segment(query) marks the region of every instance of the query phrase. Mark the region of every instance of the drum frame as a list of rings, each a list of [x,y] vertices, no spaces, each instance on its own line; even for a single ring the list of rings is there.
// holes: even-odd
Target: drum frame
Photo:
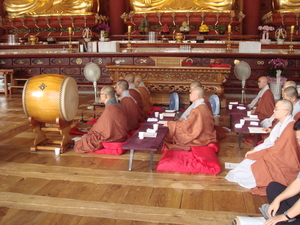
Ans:
[[[41,123],[37,121],[32,117],[29,117],[28,119],[30,127],[34,130],[33,131],[36,135],[36,137],[34,141],[34,145],[30,148],[31,151],[44,150],[50,150],[52,151],[58,148],[60,149],[60,153],[64,153],[71,145],[74,145],[74,141],[69,134],[73,121],[69,121],[69,122],[64,121],[59,118],[56,119],[56,124],[50,124]],[[44,131],[58,132],[62,136],[62,140],[50,140],[46,135]]]

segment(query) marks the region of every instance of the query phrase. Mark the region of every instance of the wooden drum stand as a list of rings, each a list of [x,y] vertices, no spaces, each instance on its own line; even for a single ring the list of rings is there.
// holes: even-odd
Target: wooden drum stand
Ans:
[[[37,122],[34,118],[30,117],[28,118],[30,126],[33,130],[33,131],[36,135],[36,137],[34,141],[34,145],[30,148],[31,151],[44,150],[50,150],[52,151],[56,149],[56,148],[60,148],[60,153],[62,153],[66,151],[71,145],[74,145],[74,140],[72,140],[70,135],[69,134],[71,127],[73,121],[66,122],[60,119],[61,118],[56,118],[56,124],[43,123]],[[58,132],[62,136],[62,140],[50,140],[50,139],[46,137],[45,131],[48,132]]]

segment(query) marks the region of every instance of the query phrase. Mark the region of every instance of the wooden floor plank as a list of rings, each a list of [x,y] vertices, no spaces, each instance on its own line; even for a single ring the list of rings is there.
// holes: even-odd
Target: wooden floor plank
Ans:
[[[163,187],[167,186],[171,188],[184,189],[200,189],[221,190],[227,190],[244,191],[248,189],[240,187],[236,184],[230,183],[223,178],[215,176],[208,176],[204,175],[192,176],[177,174],[178,179],[173,179],[177,176],[173,174],[147,173],[122,171],[94,170],[82,168],[54,166],[49,167],[49,166],[37,164],[25,164],[5,162],[0,162],[0,170],[2,174],[14,176],[34,177],[43,179],[56,180],[65,180],[83,182],[89,182],[99,184],[114,184],[140,186],[142,184],[146,187]],[[144,182],[146,178],[148,182]],[[223,187],[219,185],[223,183]]]
[[[94,190],[87,199],[87,200],[94,201],[98,201],[111,203],[115,203],[119,200],[120,196],[122,196],[124,195],[126,190],[123,185],[107,184],[98,184]]]
[[[204,225],[221,224],[229,224],[232,219],[237,215],[246,215],[241,213],[223,212],[219,211],[218,213],[209,211],[178,209],[165,208],[148,206],[141,206],[137,207],[133,205],[86,201],[62,198],[55,198],[43,196],[28,195],[8,192],[0,192],[0,205],[7,207],[12,207],[18,209],[26,209],[30,208],[37,212],[57,213],[64,212],[64,214],[84,216],[126,220],[131,220],[144,221],[155,223],[163,221],[166,223]]]
[[[174,208],[181,208],[182,194],[182,190],[167,188],[154,188],[153,192],[152,193],[150,201],[148,205],[151,206],[163,207]]]
[[[217,211],[240,212],[245,212],[245,205],[243,199],[243,193],[239,192],[221,191],[215,191],[214,193],[213,191],[213,196],[214,210]]]
[[[192,209],[205,210],[209,210],[213,211],[214,210],[213,199],[213,192],[209,190],[184,190],[183,193],[182,200],[182,204],[181,208],[186,209]]]
[[[145,206],[149,204],[149,202],[151,195],[153,191],[153,187],[137,186],[133,187],[128,185],[128,186],[125,187],[124,195],[119,198],[117,202],[118,203],[124,204],[139,205],[143,205]]]

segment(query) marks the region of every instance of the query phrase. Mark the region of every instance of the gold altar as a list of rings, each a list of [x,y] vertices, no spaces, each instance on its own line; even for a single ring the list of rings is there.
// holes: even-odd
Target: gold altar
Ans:
[[[168,105],[171,92],[178,92],[180,99],[180,104],[186,106],[190,104],[188,93],[191,82],[195,80],[199,81],[203,84],[206,94],[208,97],[213,94],[217,94],[222,101],[224,92],[223,84],[229,76],[232,67],[205,67],[183,66],[172,67],[164,66],[150,66],[128,65],[107,64],[106,69],[111,79],[115,84],[119,79],[124,79],[126,75],[130,74],[142,76],[145,84],[151,93],[151,102],[154,104],[161,104]]]

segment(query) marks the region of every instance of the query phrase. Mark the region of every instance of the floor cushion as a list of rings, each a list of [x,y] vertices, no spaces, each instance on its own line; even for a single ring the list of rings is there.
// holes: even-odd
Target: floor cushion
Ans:
[[[221,172],[221,167],[216,153],[218,150],[218,145],[214,143],[206,146],[197,146],[191,147],[191,151],[186,151],[170,150],[164,151],[162,157],[157,166],[157,171],[170,171],[192,173],[200,173],[217,174]]]
[[[104,154],[115,155],[119,155],[123,154],[126,150],[123,150],[122,147],[125,143],[131,136],[132,135],[128,135],[126,141],[122,142],[102,142],[103,148],[95,151],[87,152],[89,153]]]

